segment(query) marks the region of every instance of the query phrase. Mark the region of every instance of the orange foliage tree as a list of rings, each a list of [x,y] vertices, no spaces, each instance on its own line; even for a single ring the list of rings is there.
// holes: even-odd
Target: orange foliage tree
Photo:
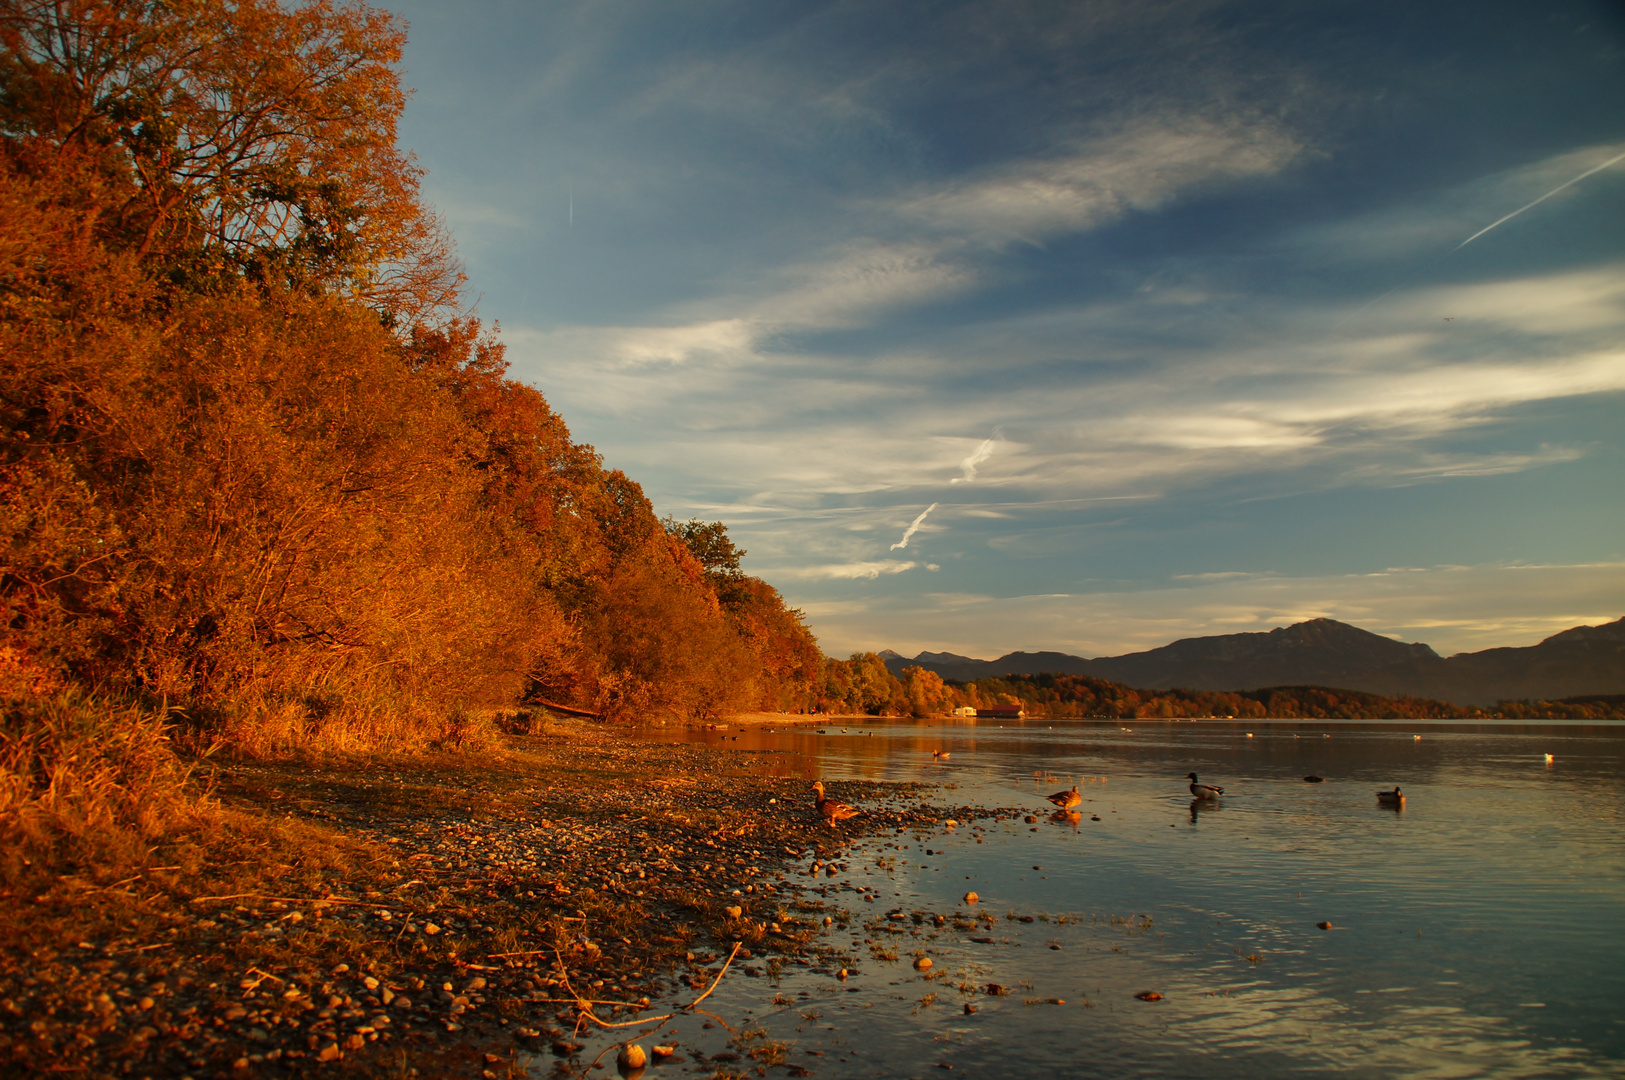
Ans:
[[[821,662],[809,631],[769,585],[743,574],[720,522],[690,536],[664,528],[638,485],[579,442],[538,391],[510,378],[501,344],[474,319],[454,316],[460,276],[436,221],[417,199],[418,170],[393,142],[403,98],[396,69],[403,33],[390,16],[360,4],[309,3],[287,8],[268,0],[0,0],[0,620],[0,693],[36,692],[71,680],[132,687],[224,713],[276,716],[281,741],[306,737],[337,714],[405,730],[431,716],[538,696],[615,717],[797,707],[809,701]]]

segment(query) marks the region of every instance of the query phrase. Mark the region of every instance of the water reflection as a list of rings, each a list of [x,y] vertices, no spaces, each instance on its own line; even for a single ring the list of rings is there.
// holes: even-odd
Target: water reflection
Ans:
[[[923,1075],[938,1061],[983,1077],[1025,1076],[1045,1067],[1073,1075],[1292,1075],[1317,1070],[1376,1076],[1601,1076],[1625,1071],[1625,1027],[1614,1014],[1625,993],[1625,802],[1615,796],[1625,772],[1625,732],[1613,725],[1163,723],[1140,720],[1130,730],[1116,723],[865,722],[841,732],[731,730],[763,770],[787,777],[926,781],[938,803],[1020,807],[1057,828],[1009,820],[946,832],[873,837],[853,847],[844,876],[819,883],[855,912],[854,933],[838,940],[860,957],[847,981],[792,968],[770,986],[743,979],[718,991],[719,1004],[796,1043],[792,1060],[821,1076]],[[861,920],[893,908],[944,916],[877,933]],[[1190,798],[1187,773],[1225,787],[1223,801]],[[1078,806],[1055,811],[1046,800],[1059,785],[1079,786]],[[932,955],[934,975],[909,969],[914,950]],[[1406,802],[1383,806],[1373,793],[1399,786]],[[869,938],[896,950],[896,963],[869,952]],[[988,982],[1016,989],[1003,997],[982,992]],[[968,888],[981,894],[974,909],[960,902]],[[716,733],[690,732],[680,737],[710,742]],[[775,993],[793,1004],[766,1007]],[[696,1045],[717,1033],[692,1031]]]

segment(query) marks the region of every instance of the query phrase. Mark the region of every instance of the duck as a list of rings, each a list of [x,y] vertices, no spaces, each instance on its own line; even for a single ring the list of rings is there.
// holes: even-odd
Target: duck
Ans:
[[[857,816],[860,811],[848,805],[826,797],[823,783],[819,781],[812,784],[816,794],[816,807],[824,819],[831,824]]]
[[[934,759],[943,760],[947,760],[950,756],[950,752],[946,750],[934,750],[932,753]]]
[[[1198,776],[1193,772],[1187,775],[1191,782],[1189,786],[1191,794],[1198,799],[1218,799],[1223,793],[1223,788],[1215,786],[1198,783]]]
[[[1061,791],[1047,796],[1047,800],[1063,810],[1068,810],[1080,804],[1082,799],[1078,786],[1075,784],[1069,791]]]
[[[1379,804],[1394,806],[1403,805],[1405,797],[1397,785],[1390,791],[1377,791],[1376,796]]]

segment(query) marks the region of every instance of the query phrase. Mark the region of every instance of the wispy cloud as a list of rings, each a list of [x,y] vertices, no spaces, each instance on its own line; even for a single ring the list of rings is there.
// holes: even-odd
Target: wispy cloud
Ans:
[[[1273,124],[1235,120],[1221,123],[1192,117],[1142,121],[1113,136],[1096,139],[1071,155],[1023,162],[980,179],[921,193],[901,203],[896,209],[938,232],[996,246],[1013,240],[1039,244],[1056,235],[1099,227],[1133,211],[1154,211],[1182,195],[1228,181],[1276,173],[1302,152],[1299,143]]]
[[[811,566],[787,570],[788,575],[804,578],[840,580],[876,579],[883,575],[897,575],[922,565],[914,561],[883,560],[879,561],[862,561],[840,564]]]
[[[911,538],[918,532],[926,518],[937,507],[938,503],[932,503],[916,517],[906,529],[900,541],[891,545],[890,550],[906,549]]]
[[[984,440],[979,447],[963,460],[960,465],[963,475],[950,480],[950,484],[967,483],[974,481],[977,475],[979,466],[992,457],[997,440],[996,436]]]

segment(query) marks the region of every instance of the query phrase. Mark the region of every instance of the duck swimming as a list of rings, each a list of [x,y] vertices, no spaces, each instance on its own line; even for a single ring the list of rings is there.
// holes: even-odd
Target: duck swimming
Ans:
[[[819,781],[814,783],[813,787],[816,793],[816,807],[823,818],[831,824],[858,816],[858,810],[846,804],[826,798],[823,783]]]
[[[1198,799],[1218,799],[1223,793],[1223,788],[1215,786],[1198,783],[1198,776],[1193,772],[1187,775],[1191,782],[1189,789],[1192,795]]]
[[[1376,796],[1379,804],[1393,806],[1404,805],[1405,797],[1398,786],[1390,791],[1377,791]]]

